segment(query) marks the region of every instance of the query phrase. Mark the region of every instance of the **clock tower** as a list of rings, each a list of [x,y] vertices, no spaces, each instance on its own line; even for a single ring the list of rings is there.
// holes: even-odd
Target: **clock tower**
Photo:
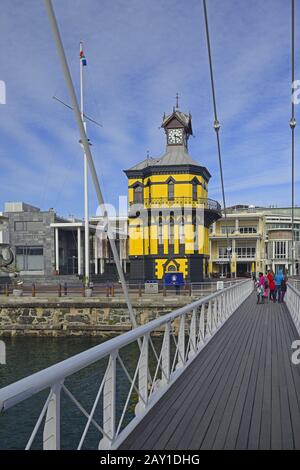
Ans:
[[[134,281],[158,280],[162,282],[168,273],[180,272],[187,282],[202,282],[208,275],[209,243],[209,226],[221,217],[221,208],[218,202],[208,199],[208,184],[211,176],[208,170],[191,157],[188,151],[188,138],[193,135],[191,115],[179,111],[177,99],[177,106],[170,115],[164,115],[161,126],[166,135],[166,149],[164,154],[157,158],[147,158],[125,172],[128,178],[129,220],[129,240],[130,278]]]
[[[187,115],[174,108],[172,114],[168,116],[164,115],[163,120],[162,127],[165,131],[167,139],[167,146],[184,146],[188,150],[188,140],[191,135],[193,135],[191,119],[191,114]]]

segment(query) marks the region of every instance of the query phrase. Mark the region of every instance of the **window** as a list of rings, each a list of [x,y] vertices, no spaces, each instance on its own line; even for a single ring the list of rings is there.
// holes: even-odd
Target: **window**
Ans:
[[[257,232],[257,228],[255,227],[240,227],[239,230],[241,234],[256,234]]]
[[[193,181],[193,185],[192,192],[193,201],[197,201],[198,199],[198,185],[197,181]]]
[[[237,258],[255,258],[256,254],[256,247],[246,246],[242,246],[244,247],[238,247],[236,248],[236,252]]]
[[[43,251],[43,247],[37,246],[25,246],[27,247],[17,246],[16,249],[16,260],[17,268],[22,271],[43,271],[44,269]]]
[[[184,234],[185,228],[184,230],[185,225],[184,221],[184,217],[181,217],[180,221],[179,230],[179,239],[181,244],[184,244],[185,242],[185,232]]]
[[[287,245],[285,241],[278,241],[274,242],[274,257],[279,259],[283,259],[286,258],[287,252]]]
[[[136,186],[134,189],[134,203],[138,204],[142,204],[143,202],[143,187],[141,186]]]
[[[169,232],[169,244],[173,245],[174,243],[174,216],[173,213],[170,217]]]
[[[222,226],[221,229],[221,233],[224,235],[226,235],[228,230],[228,234],[232,234],[234,233],[236,229],[235,230],[235,226]]]
[[[174,182],[172,181],[171,180],[168,184],[168,197],[169,201],[174,201]]]
[[[219,247],[219,257],[220,259],[229,258],[229,254],[227,248],[225,247]]]
[[[160,245],[163,244],[163,224],[162,215],[159,216],[158,233],[158,242]]]

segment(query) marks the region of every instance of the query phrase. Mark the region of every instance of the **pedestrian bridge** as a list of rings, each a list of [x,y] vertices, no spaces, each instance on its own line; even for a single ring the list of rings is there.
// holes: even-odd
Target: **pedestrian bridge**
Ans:
[[[300,292],[289,282],[286,303],[257,305],[252,281],[246,280],[213,294],[142,326],[6,387],[0,391],[0,408],[2,413],[48,388],[48,397],[41,407],[40,414],[27,440],[27,449],[31,448],[38,434],[42,434],[41,443],[44,449],[61,449],[61,430],[72,427],[72,418],[67,424],[61,400],[62,395],[72,402],[83,417],[79,438],[73,447],[79,449],[84,448],[88,433],[94,432],[98,449],[147,450],[181,449],[186,450],[211,449],[300,449],[300,366],[292,363],[292,344],[299,339],[300,325]],[[77,374],[80,388],[91,398],[87,406],[72,392],[70,378]],[[85,383],[83,370],[93,366],[96,371],[93,397]],[[138,344],[134,355],[125,353],[130,344]]]

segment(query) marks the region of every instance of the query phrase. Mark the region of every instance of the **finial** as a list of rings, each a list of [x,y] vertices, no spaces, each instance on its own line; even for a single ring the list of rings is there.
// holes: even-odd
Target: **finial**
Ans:
[[[176,97],[176,108],[178,111],[179,107],[179,95],[177,92]]]

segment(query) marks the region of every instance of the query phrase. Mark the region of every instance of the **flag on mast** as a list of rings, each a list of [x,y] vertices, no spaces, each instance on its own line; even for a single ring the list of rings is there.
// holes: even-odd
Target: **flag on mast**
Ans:
[[[83,51],[81,51],[80,54],[80,59],[81,61],[83,66],[87,66],[87,61],[86,59]]]

